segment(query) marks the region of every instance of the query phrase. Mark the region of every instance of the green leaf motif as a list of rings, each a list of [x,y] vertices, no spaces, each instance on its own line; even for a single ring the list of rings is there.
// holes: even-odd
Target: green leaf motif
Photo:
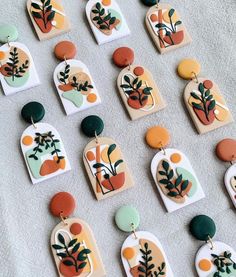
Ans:
[[[65,260],[63,261],[62,261],[64,265],[68,266],[72,266],[75,264],[70,260]]]
[[[47,20],[48,22],[52,21],[55,15],[55,11],[50,11],[52,12],[48,15]]]
[[[110,156],[112,152],[116,149],[116,144],[111,144],[108,149],[107,154],[109,156]]]
[[[72,247],[77,241],[77,239],[74,239],[70,241],[68,245],[68,247]]]
[[[214,100],[212,100],[209,105],[208,108],[209,111],[214,109],[216,105],[216,101]]]
[[[65,244],[65,240],[63,236],[59,233],[58,235],[58,239],[60,243]]]
[[[170,18],[172,17],[175,11],[174,9],[170,9],[168,15]]]
[[[59,245],[55,244],[51,246],[56,250],[60,250],[64,248],[65,247],[63,247]]]
[[[80,247],[80,243],[77,243],[73,248],[71,253],[73,254],[77,252]]]
[[[84,249],[78,254],[77,259],[79,261],[85,261],[87,259],[87,255],[91,253],[91,250],[88,249]]]
[[[33,11],[32,12],[33,17],[40,19],[42,18],[41,14],[37,12]]]
[[[36,3],[32,3],[31,6],[36,9],[38,10],[42,9],[39,7],[41,6]]]
[[[195,109],[204,111],[203,107],[201,105],[194,102],[192,102],[192,104]]]

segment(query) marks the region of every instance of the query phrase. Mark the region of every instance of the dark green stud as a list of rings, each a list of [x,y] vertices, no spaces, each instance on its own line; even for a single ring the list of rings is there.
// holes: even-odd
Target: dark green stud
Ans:
[[[37,102],[30,102],[25,105],[24,106],[21,111],[21,115],[26,122],[31,123],[36,123],[43,119],[43,118],[45,114],[45,110],[42,104]]]
[[[104,128],[104,124],[102,119],[99,117],[95,115],[91,115],[83,119],[82,123],[81,124],[81,128],[84,134],[89,137],[94,137],[101,134]]]
[[[157,4],[158,3],[160,2],[156,0],[142,0],[142,3],[147,6],[153,6]]]
[[[203,241],[208,241],[209,239],[210,238],[208,237],[213,238],[216,232],[216,226],[213,220],[209,217],[205,215],[198,215],[191,220],[190,225],[190,231],[193,236],[197,239]]]

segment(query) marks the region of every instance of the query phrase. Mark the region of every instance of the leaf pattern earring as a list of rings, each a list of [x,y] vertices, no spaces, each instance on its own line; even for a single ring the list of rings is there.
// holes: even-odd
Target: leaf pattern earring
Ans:
[[[217,277],[227,277],[235,276],[236,272],[236,253],[234,249],[228,245],[222,242],[212,240],[215,235],[216,231],[216,227],[214,221],[209,217],[205,215],[198,215],[193,218],[190,223],[190,233],[198,240],[206,242],[198,251],[196,255],[195,262],[195,266],[199,277],[210,277],[208,276]]]
[[[164,148],[170,143],[170,135],[167,129],[160,126],[155,126],[147,130],[146,137],[146,143],[152,148],[161,150],[153,157],[151,164],[151,171],[158,190],[168,212],[172,212],[200,200],[205,197],[205,195],[198,179],[187,157],[179,150],[172,148]]]
[[[104,124],[101,118],[95,115],[91,115],[83,119],[81,126],[82,132],[88,137],[95,138],[88,143],[84,150],[83,155],[83,160],[85,167],[87,173],[93,189],[97,200],[101,200],[107,198],[134,186],[133,181],[131,175],[120,148],[118,144],[112,139],[107,137],[101,137],[99,136],[102,132],[104,128]]]
[[[18,37],[18,32],[15,26],[7,24],[3,24],[5,25],[0,25],[0,43],[4,43],[0,48],[0,80],[4,93],[6,96],[14,94],[18,92],[26,90],[39,85],[40,83],[36,69],[31,55],[28,48],[23,44],[15,41]]]
[[[160,242],[152,233],[145,231],[136,231],[139,225],[140,221],[140,217],[137,209],[132,206],[128,205],[127,206],[123,206],[118,209],[115,216],[115,221],[117,226],[120,230],[124,232],[131,233],[126,239],[123,244],[121,250],[121,257],[124,269],[127,277],[140,276],[138,277],[153,276],[161,276],[172,277],[174,276],[165,253],[162,246]]]
[[[236,209],[236,166],[235,162],[236,158],[236,140],[234,139],[227,138],[222,140],[217,144],[216,149],[216,154],[219,159],[224,162],[229,162],[231,165],[227,170],[224,177],[224,183],[228,193]]]
[[[21,148],[26,165],[32,182],[34,184],[44,181],[48,179],[66,172],[71,169],[69,161],[66,154],[62,140],[59,134],[55,128],[50,125],[46,123],[37,123],[44,118],[45,112],[43,105],[37,102],[30,102],[22,108],[21,114],[23,118],[26,122],[31,124],[23,133],[20,140]]]
[[[54,82],[58,93],[67,115],[70,115],[80,111],[95,107],[101,103],[101,100],[92,77],[89,70],[86,65],[82,62],[78,60],[74,59],[77,51],[75,44],[69,41],[61,41],[55,46],[54,51],[55,56],[62,62],[58,65],[54,71]]]
[[[197,60],[191,59],[184,59],[179,63],[177,71],[180,77],[187,80],[191,80],[185,88],[183,96],[184,102],[191,117],[199,134],[206,133],[233,122],[233,119],[230,110],[229,110],[217,84],[207,78],[198,77],[201,67]]]
[[[85,276],[96,277],[102,277],[106,275],[105,271],[99,251],[92,231],[86,222],[78,218],[68,218],[74,212],[75,206],[75,199],[69,192],[59,192],[51,199],[50,206],[50,211],[52,215],[61,219],[60,223],[56,225],[51,234],[51,249],[55,262],[59,277]]]
[[[117,85],[120,95],[125,106],[132,121],[154,113],[164,109],[166,105],[161,95],[154,79],[150,71],[144,67],[139,65],[133,65],[134,59],[134,52],[131,48],[125,47],[120,47],[114,51],[113,56],[113,60],[115,65],[119,67],[124,68],[120,73],[117,79]]]

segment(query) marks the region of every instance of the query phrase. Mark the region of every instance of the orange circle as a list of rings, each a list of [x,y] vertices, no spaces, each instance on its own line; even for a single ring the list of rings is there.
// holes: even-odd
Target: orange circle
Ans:
[[[144,73],[144,68],[139,66],[134,69],[134,74],[137,76],[142,76]]]
[[[174,163],[179,163],[180,162],[182,157],[181,156],[179,153],[174,153],[170,156],[170,160]]]
[[[111,0],[102,0],[102,4],[105,6],[107,6],[111,5]]]
[[[150,17],[151,21],[153,22],[157,22],[158,20],[158,16],[156,14],[152,14]]]
[[[209,271],[211,269],[212,265],[211,261],[207,259],[204,259],[200,260],[199,264],[199,268],[203,271]]]
[[[88,151],[90,152],[87,152],[86,156],[89,161],[91,161],[95,160],[95,156],[93,152],[92,151]]]
[[[151,128],[146,132],[146,141],[149,146],[153,148],[158,149],[165,147],[169,144],[170,140],[170,135],[167,129],[163,127],[159,126],[155,126]]]
[[[61,41],[55,46],[54,51],[55,56],[60,60],[69,59],[73,59],[75,57],[76,53],[76,48],[75,44],[69,41]]]
[[[200,72],[201,68],[201,66],[199,62],[197,60],[193,59],[183,59],[179,64],[177,69],[179,76],[186,80],[193,79],[195,75],[198,76]]]
[[[79,235],[81,233],[82,229],[82,225],[78,223],[73,223],[70,227],[70,232],[74,235]]]
[[[70,216],[73,212],[75,208],[75,200],[73,196],[70,193],[66,192],[59,192],[51,199],[50,206],[50,210],[53,215],[59,217],[61,216],[66,217]]]
[[[133,248],[129,247],[128,247],[124,249],[123,252],[123,256],[128,260],[132,259],[133,258],[135,254],[135,250]]]
[[[91,103],[92,103],[96,102],[97,98],[96,94],[92,93],[90,93],[87,97],[87,101]]]
[[[0,60],[3,60],[4,59],[6,55],[5,56],[5,52],[1,51],[0,52]]]
[[[24,136],[22,140],[22,143],[27,146],[31,145],[33,142],[33,138],[30,136]]]

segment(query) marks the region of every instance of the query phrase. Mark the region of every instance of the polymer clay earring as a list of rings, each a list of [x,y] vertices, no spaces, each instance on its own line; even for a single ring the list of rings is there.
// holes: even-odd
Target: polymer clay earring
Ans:
[[[0,25],[0,43],[4,43],[0,48],[0,80],[4,93],[6,96],[14,94],[18,92],[23,91],[28,89],[39,85],[40,83],[35,67],[33,60],[28,48],[23,44],[16,41],[18,37],[18,32],[15,26],[9,24]]]
[[[89,0],[86,6],[86,12],[87,18],[96,40],[99,45],[110,42],[117,39],[122,38],[130,34],[130,30],[129,29],[125,19],[116,1],[117,0]]]
[[[88,143],[84,150],[83,155],[83,160],[85,167],[87,173],[89,178],[97,200],[101,200],[107,198],[127,189],[133,187],[133,181],[127,165],[124,159],[120,148],[116,142],[112,139],[107,137],[98,137],[102,132],[104,128],[104,124],[101,118],[95,115],[91,115],[83,119],[81,126],[82,132],[88,137],[95,138]]]
[[[171,148],[164,148],[170,143],[170,135],[167,129],[160,126],[155,126],[147,130],[146,137],[146,143],[152,148],[161,150],[153,157],[151,164],[151,171],[158,190],[168,212],[172,212],[195,202],[196,202],[205,197],[203,190],[188,158],[179,150]]]
[[[217,84],[207,78],[198,77],[201,67],[197,60],[191,59],[184,59],[179,63],[178,68],[178,73],[180,77],[187,80],[191,80],[185,88],[183,96],[185,104],[198,132],[198,133],[202,134],[216,129],[220,127],[228,124],[232,122],[233,120],[232,116],[229,110]]]
[[[152,6],[148,11],[146,15],[146,19],[145,20],[147,29],[157,48],[161,54],[163,54],[173,50],[191,43],[192,40],[183,23],[177,11],[168,4],[159,4],[160,0],[141,0],[147,6]]]
[[[227,277],[225,276],[231,277],[236,276],[236,253],[233,248],[222,242],[212,240],[216,232],[216,227],[214,221],[209,217],[205,215],[198,215],[191,220],[190,225],[190,231],[193,236],[198,240],[207,242],[198,250],[196,255],[195,262],[195,266],[199,277]]]
[[[56,45],[54,51],[55,55],[58,59],[62,61],[56,68],[54,72],[54,81],[56,88],[61,100],[65,110],[66,114],[68,115],[91,108],[101,103],[101,100],[98,93],[88,68],[85,64],[78,60],[74,59],[77,51],[75,46],[72,42],[68,41],[62,41]]]
[[[34,28],[39,40],[46,40],[69,31],[71,27],[70,28],[70,23],[68,18],[65,13],[63,5],[61,0],[27,0],[27,9]]]
[[[22,108],[21,114],[23,118],[26,122],[32,124],[22,133],[20,144],[21,144],[21,148],[25,161],[32,183],[35,184],[43,181],[66,172],[71,169],[70,164],[68,159],[60,136],[56,129],[50,125],[46,123],[37,123],[44,118],[45,112],[43,105],[37,102],[30,102]]]
[[[92,231],[86,222],[78,218],[67,218],[74,212],[75,206],[75,200],[71,194],[67,192],[59,192],[51,199],[50,206],[50,210],[53,216],[60,218],[61,222],[53,229],[51,236],[51,249],[55,262],[59,277],[85,276],[96,277],[102,277],[106,275],[105,271],[97,245]]]
[[[129,205],[123,206],[116,212],[115,219],[116,224],[119,229],[124,232],[131,233],[126,239],[123,244],[121,250],[121,257],[124,269],[127,277],[132,277],[137,276],[141,277],[148,276],[161,276],[172,277],[174,276],[168,261],[166,255],[160,242],[152,233],[145,231],[136,231],[139,225],[140,221],[140,217],[137,209]]]
[[[134,120],[153,113],[157,112],[162,109],[166,106],[151,73],[144,67],[139,65],[133,65],[134,59],[134,51],[127,47],[119,47],[113,54],[113,60],[115,64],[119,67],[124,68],[120,73],[117,80],[117,84],[120,95],[127,110],[131,119]]]
[[[227,170],[225,174],[224,179],[225,186],[236,209],[236,164],[234,163],[236,159],[236,140],[234,139],[227,138],[222,140],[217,144],[216,149],[216,154],[218,158],[224,162],[230,162],[231,165]]]

